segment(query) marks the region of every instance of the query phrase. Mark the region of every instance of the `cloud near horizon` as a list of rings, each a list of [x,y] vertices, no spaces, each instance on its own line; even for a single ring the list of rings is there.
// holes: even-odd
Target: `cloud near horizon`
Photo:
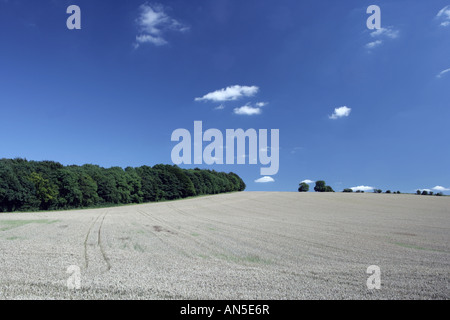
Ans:
[[[307,179],[302,181],[299,183],[304,183],[308,184],[315,183],[315,181]]]
[[[275,181],[272,177],[268,176],[264,176],[266,177],[262,177],[256,180],[255,179],[255,183],[268,183],[275,182]]]
[[[142,44],[150,43],[157,46],[161,46],[167,44],[167,40],[163,37],[163,33],[169,30],[181,32],[186,32],[189,28],[176,20],[170,17],[164,12],[164,7],[160,4],[152,4],[144,3],[139,7],[140,13],[139,17],[136,20],[140,34],[136,36],[136,40],[134,44],[135,49],[139,48]]]
[[[450,188],[446,188],[441,186],[436,186],[432,188],[433,190],[442,192],[446,191],[450,191]]]
[[[351,189],[354,191],[369,191],[374,190],[374,187],[366,186],[359,186],[350,188]]]
[[[341,106],[343,107],[335,108],[334,112],[330,117],[329,115],[329,119],[335,120],[344,117],[348,117],[350,114],[352,109],[347,107],[348,106]]]

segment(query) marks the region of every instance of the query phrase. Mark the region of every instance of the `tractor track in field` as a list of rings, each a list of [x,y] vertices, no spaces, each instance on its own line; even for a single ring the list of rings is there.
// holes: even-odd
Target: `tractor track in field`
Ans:
[[[86,234],[84,242],[84,255],[85,269],[89,269],[89,263],[90,259],[89,256],[100,256],[102,260],[106,266],[105,272],[110,270],[112,266],[108,257],[105,250],[102,239],[102,229],[104,222],[105,218],[108,213],[106,210],[105,212],[98,214],[96,218],[94,218]]]

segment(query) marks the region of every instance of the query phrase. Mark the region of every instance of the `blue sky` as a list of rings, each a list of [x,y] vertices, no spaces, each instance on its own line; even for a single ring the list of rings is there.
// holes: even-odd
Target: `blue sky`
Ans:
[[[376,1],[348,0],[344,1],[182,0],[152,2],[138,1],[49,1],[0,0],[0,101],[1,123],[0,157],[58,161],[66,165],[92,163],[104,166],[135,166],[171,163],[172,131],[182,127],[193,132],[194,120],[203,121],[203,129],[280,129],[279,171],[270,183],[258,183],[261,165],[228,165],[198,166],[239,174],[247,184],[247,190],[296,191],[300,181],[323,179],[337,191],[348,187],[365,186],[409,192],[419,189],[433,189],[449,194],[450,182],[450,130],[450,1]],[[68,30],[66,8],[73,3],[81,8],[81,30]],[[368,6],[373,4],[381,8],[381,31],[369,30],[366,25]],[[231,94],[225,100],[219,90],[232,87],[248,94]],[[195,100],[210,94],[211,99]]]

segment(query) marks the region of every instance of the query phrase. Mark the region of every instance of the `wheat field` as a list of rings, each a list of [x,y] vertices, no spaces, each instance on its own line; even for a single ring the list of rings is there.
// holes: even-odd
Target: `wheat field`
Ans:
[[[277,299],[450,299],[450,197],[380,194],[241,192],[175,201],[100,209],[27,213],[0,213],[0,299]],[[366,283],[370,275],[366,271],[371,264],[380,268],[381,288],[369,290]],[[77,287],[70,286],[74,279],[79,281]]]

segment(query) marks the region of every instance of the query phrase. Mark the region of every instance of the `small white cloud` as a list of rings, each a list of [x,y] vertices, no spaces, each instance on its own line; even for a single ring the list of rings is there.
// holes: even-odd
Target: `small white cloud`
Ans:
[[[377,40],[366,44],[365,47],[368,49],[372,49],[381,45],[384,42],[381,40]]]
[[[139,44],[150,43],[151,43],[157,46],[161,46],[167,44],[167,41],[160,37],[155,37],[151,35],[138,35],[140,36],[136,36],[136,39],[135,48],[137,48],[141,45]]]
[[[346,106],[341,106],[343,107],[335,108],[334,113],[330,116],[329,117],[330,119],[335,120],[343,117],[347,117],[349,116],[351,112],[351,108],[349,108]]]
[[[303,183],[310,184],[315,183],[315,181],[307,179],[300,182]]]
[[[394,29],[391,25],[390,27],[382,28],[376,30],[370,33],[371,37],[377,39],[371,42],[370,42],[365,45],[366,49],[371,50],[382,45],[383,44],[385,39],[394,39],[398,38],[400,33],[399,30]]]
[[[226,107],[222,104],[218,106],[214,109],[217,110],[222,110]]]
[[[450,25],[450,5],[447,5],[447,6],[440,10],[436,16],[436,18],[440,21],[440,25],[444,27],[446,27]]]
[[[257,94],[259,87],[255,86],[247,86],[233,85],[235,86],[230,86],[207,94],[202,97],[195,98],[195,101],[210,101],[217,102],[232,101],[237,100],[243,97],[251,97]]]
[[[438,78],[442,78],[446,73],[450,72],[450,68],[445,70],[444,70],[439,73],[436,77]]]
[[[354,191],[370,191],[374,189],[373,187],[367,186],[359,186],[350,188],[351,189]]]
[[[275,181],[272,177],[268,176],[267,176],[260,178],[256,180],[255,179],[255,183],[266,183],[275,182]]]
[[[450,188],[446,188],[441,186],[436,186],[432,188],[433,190],[441,192],[448,191],[450,191]]]
[[[381,28],[376,30],[372,32],[371,33],[370,35],[375,38],[380,37],[386,37],[392,39],[394,39],[398,37],[399,35],[399,31],[394,29],[392,28],[394,27],[388,27],[386,28]]]
[[[266,102],[258,102],[254,105],[257,105],[255,106],[261,108],[267,105],[269,104]]]
[[[167,44],[167,42],[163,37],[164,33],[169,30],[181,32],[186,32],[189,28],[166,14],[162,5],[158,4],[151,4],[145,3],[139,7],[140,11],[140,15],[136,20],[140,34],[136,36],[136,41],[133,46],[137,49],[141,44],[150,43],[159,46]]]
[[[249,105],[246,105],[239,108],[235,108],[233,112],[237,115],[250,115],[248,116],[254,115],[258,115],[262,112],[260,108],[256,108]]]

